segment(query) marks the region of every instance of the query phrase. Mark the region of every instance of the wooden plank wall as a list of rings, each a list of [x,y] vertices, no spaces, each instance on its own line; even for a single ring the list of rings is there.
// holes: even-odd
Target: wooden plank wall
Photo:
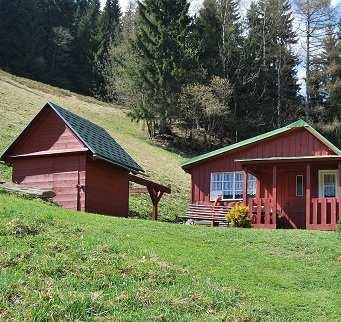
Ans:
[[[247,158],[257,158],[293,156],[307,156],[330,155],[335,154],[326,146],[308,131],[304,129],[298,129],[290,133],[279,136],[259,143],[239,151],[212,159],[208,160],[203,163],[193,167],[191,170],[192,182],[192,203],[209,203],[210,185],[210,176],[212,172],[237,171],[242,171],[241,166],[233,160]],[[263,185],[262,190],[262,194],[265,188]]]

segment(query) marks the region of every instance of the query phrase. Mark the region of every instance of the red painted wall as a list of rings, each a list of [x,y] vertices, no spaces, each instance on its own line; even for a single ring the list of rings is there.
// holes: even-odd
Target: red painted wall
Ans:
[[[192,178],[192,203],[210,203],[210,175],[212,172],[235,171],[241,171],[242,169],[239,163],[234,162],[236,159],[255,158],[278,157],[331,155],[336,154],[314,136],[307,129],[296,129],[291,132],[254,144],[234,152],[229,153],[215,158],[209,159],[192,167],[189,171]],[[272,174],[262,177],[263,184],[261,188],[262,196],[267,191],[271,192]]]
[[[56,197],[52,200],[64,208],[76,210],[85,210],[85,202],[84,193],[78,188],[78,184],[85,185],[85,170],[86,154],[77,154],[79,155],[57,156],[38,157],[30,158],[14,159],[12,163],[13,167],[12,181],[16,183],[28,186],[53,190],[56,194]]]
[[[120,216],[124,217],[128,216],[129,202],[129,183],[128,176],[129,172],[123,169],[98,160],[95,161],[88,157],[86,169],[87,173],[86,182],[86,211],[91,212],[116,216]]]
[[[33,153],[42,151],[65,150],[69,149],[72,150],[85,147],[84,145],[65,124],[61,118],[52,110],[49,108],[45,108],[36,121],[21,138],[19,142],[14,147],[10,152],[11,155]]]

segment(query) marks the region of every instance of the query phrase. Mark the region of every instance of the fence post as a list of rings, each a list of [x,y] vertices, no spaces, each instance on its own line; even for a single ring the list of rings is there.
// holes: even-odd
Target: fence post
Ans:
[[[310,225],[311,204],[311,167],[309,163],[307,163],[306,168],[306,228],[308,229]]]

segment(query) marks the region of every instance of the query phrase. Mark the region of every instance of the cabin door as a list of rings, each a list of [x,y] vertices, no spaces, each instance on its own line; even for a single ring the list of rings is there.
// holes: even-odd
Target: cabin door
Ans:
[[[278,222],[279,228],[288,228],[301,229],[305,228],[305,177],[303,171],[284,171],[280,173],[278,183],[278,205],[280,213],[280,218]]]

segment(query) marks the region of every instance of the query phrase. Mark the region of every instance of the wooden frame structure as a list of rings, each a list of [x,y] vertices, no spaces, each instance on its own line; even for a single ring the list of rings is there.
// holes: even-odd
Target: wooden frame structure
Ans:
[[[152,219],[156,221],[158,220],[158,206],[161,199],[164,194],[165,193],[170,194],[171,192],[171,188],[162,185],[136,175],[130,174],[128,176],[129,181],[146,187],[150,196],[152,203]]]

